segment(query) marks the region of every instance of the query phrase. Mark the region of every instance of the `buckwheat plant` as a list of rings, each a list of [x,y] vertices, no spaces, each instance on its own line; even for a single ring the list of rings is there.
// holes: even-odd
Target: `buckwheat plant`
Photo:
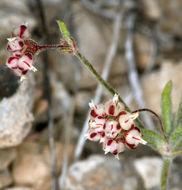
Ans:
[[[31,38],[26,26],[22,25],[14,30],[11,38],[8,39],[8,51],[12,52],[13,55],[7,60],[6,64],[14,73],[22,78],[29,70],[36,71],[33,60],[38,53],[42,50],[52,48],[59,49],[61,53],[70,54],[76,56],[83,65],[85,65],[90,72],[96,79],[114,98],[96,106],[92,100],[89,104],[91,109],[90,114],[89,128],[87,134],[85,134],[86,138],[92,141],[99,141],[101,144],[105,153],[111,152],[116,158],[119,158],[119,153],[123,152],[125,148],[134,149],[140,144],[148,145],[160,154],[163,160],[163,163],[161,175],[161,182],[160,186],[161,190],[167,190],[168,178],[172,162],[174,158],[182,153],[182,97],[181,99],[176,116],[174,118],[172,114],[171,96],[172,82],[170,81],[167,83],[162,93],[161,99],[162,115],[162,119],[152,110],[145,108],[140,109],[132,112],[123,101],[116,91],[104,80],[89,62],[78,50],[74,41],[65,25],[62,21],[58,21],[58,24],[63,37],[58,45],[39,45],[33,40]],[[138,119],[139,114],[143,111],[147,111],[153,114],[158,118],[160,130],[156,129],[156,131],[149,130],[144,127]]]

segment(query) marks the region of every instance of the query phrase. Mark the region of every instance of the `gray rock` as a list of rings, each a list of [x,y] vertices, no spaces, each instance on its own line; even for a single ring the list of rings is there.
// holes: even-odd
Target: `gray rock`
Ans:
[[[12,182],[12,178],[8,170],[2,170],[4,171],[0,171],[0,189],[5,187],[11,184]]]
[[[116,190],[121,188],[123,183],[122,178],[121,164],[118,160],[113,157],[95,155],[90,157],[86,160],[77,162],[72,165],[69,169],[68,175],[66,180],[65,181],[65,189],[70,190],[100,190],[109,189]]]
[[[25,187],[13,187],[9,188],[5,188],[5,190],[35,190],[33,188]]]
[[[26,22],[27,24],[28,22],[28,27],[31,29],[35,24],[36,23],[34,18],[30,12],[29,8],[28,10],[27,1],[25,0],[12,0],[14,1],[8,0],[1,0],[0,3],[0,10],[1,8],[0,15],[0,19],[1,17],[0,24],[1,28],[0,33],[0,35],[9,35],[12,31],[12,27],[16,27],[21,24]]]
[[[2,149],[4,150],[0,150],[0,170],[2,170],[7,169],[7,168],[11,162],[15,159],[16,156],[15,149]]]
[[[159,186],[160,184],[160,179],[162,164],[162,159],[157,157],[143,157],[145,158],[135,160],[134,163],[135,168],[139,174],[142,178],[144,183],[145,188],[148,189]]]
[[[21,143],[31,129],[31,123],[33,120],[33,116],[31,112],[32,107],[34,99],[35,89],[34,84],[34,80],[31,74],[32,73],[28,73],[27,78],[27,80],[24,80],[17,91],[14,95],[8,98],[3,98],[3,99],[0,103],[0,119],[1,117],[0,124],[0,148],[4,148],[8,147],[15,146]]]
[[[181,83],[182,79],[181,71],[182,69],[182,65],[180,61],[179,63],[168,61],[170,60],[164,60],[162,63],[161,68],[158,70],[146,75],[142,78],[142,85],[144,93],[144,96],[147,103],[147,107],[153,110],[160,115],[161,111],[161,107],[160,109],[161,101],[161,94],[165,85],[166,85],[169,80],[172,80],[173,84],[172,95],[173,111],[176,112],[180,100],[182,89]]]

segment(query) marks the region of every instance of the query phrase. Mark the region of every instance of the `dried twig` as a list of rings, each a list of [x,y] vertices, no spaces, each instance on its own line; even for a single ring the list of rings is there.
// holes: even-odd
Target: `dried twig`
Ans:
[[[73,122],[75,106],[75,101],[74,96],[71,101],[71,107],[69,111],[65,114],[64,118],[65,134],[64,133],[65,139],[63,155],[64,156],[63,159],[62,171],[60,176],[59,179],[59,183],[60,189],[64,190],[64,185],[65,179],[67,175],[67,171],[69,155],[69,147],[71,139],[71,133]]]
[[[49,74],[50,76],[49,69],[49,59],[48,52],[46,51],[44,52],[43,53],[44,69],[43,73],[44,71],[44,96],[45,98],[48,102],[47,116],[48,120],[48,136],[50,153],[51,165],[52,186],[52,190],[56,190],[57,188],[56,169],[56,160],[55,151],[54,132],[54,125],[53,118],[51,110],[51,94],[50,83],[50,79]],[[38,5],[41,22],[42,30],[44,37],[46,43],[49,43],[49,35],[48,30],[46,26],[46,23],[44,11],[43,7],[42,2],[41,0],[37,0],[37,5]]]
[[[111,11],[103,9],[97,1],[95,2],[97,3],[92,2],[89,0],[82,0],[82,2],[85,7],[93,12],[102,16],[109,19],[114,19],[115,17],[115,13]]]
[[[142,88],[140,84],[138,73],[136,67],[135,59],[134,55],[133,46],[133,37],[134,23],[135,17],[134,13],[130,13],[128,16],[127,21],[127,31],[125,45],[125,55],[128,66],[128,73],[129,81],[133,91],[135,100],[139,107],[146,107],[146,106],[143,95]],[[145,118],[144,116],[143,119],[147,125],[148,128],[150,129],[154,129],[154,125],[153,122],[149,116],[145,114]]]
[[[151,50],[150,58],[148,64],[147,62],[147,67],[145,71],[145,73],[147,73],[151,70],[155,63],[158,53],[158,45],[156,33],[156,31],[155,29],[152,35]]]
[[[103,71],[102,72],[102,76],[104,80],[107,80],[111,66],[113,59],[116,53],[119,39],[120,29],[121,22],[122,18],[122,14],[120,13],[119,13],[115,15],[115,21],[113,29],[113,33],[112,42],[108,50],[108,51],[104,65]],[[79,138],[75,151],[74,157],[75,159],[79,159],[80,156],[83,150],[83,149],[85,142],[85,138],[84,136],[88,129],[89,114],[89,112],[85,121]],[[99,103],[101,98],[102,94],[103,87],[99,84],[96,90],[94,98],[94,103],[97,104]]]

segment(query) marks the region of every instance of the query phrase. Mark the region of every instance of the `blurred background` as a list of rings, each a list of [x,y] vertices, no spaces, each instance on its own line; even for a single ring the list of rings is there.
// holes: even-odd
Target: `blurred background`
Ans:
[[[161,167],[162,161],[160,155],[147,146],[140,145],[136,150],[127,150],[120,155],[120,160],[115,159],[112,155],[105,155],[100,144],[85,140],[84,135],[88,127],[88,116],[89,110],[88,103],[92,99],[97,103],[105,101],[113,97],[105,89],[101,87],[92,75],[74,56],[61,54],[59,50],[51,50],[41,53],[35,57],[35,67],[39,70],[35,73],[29,72],[26,79],[21,83],[17,77],[4,65],[9,55],[7,51],[7,40],[11,35],[13,29],[23,23],[27,23],[33,39],[41,45],[46,44],[59,44],[61,36],[56,20],[63,20],[69,29],[71,34],[75,40],[79,50],[105,79],[113,86],[132,110],[148,107],[161,116],[160,103],[162,89],[170,79],[173,83],[172,98],[174,115],[180,100],[182,89],[181,80],[182,62],[181,58],[182,44],[182,0],[176,0],[50,0],[0,0],[0,6],[0,133],[0,189],[11,190],[121,190],[155,190],[159,189]],[[170,190],[182,190],[182,160],[179,156],[174,162],[169,184]],[[158,130],[158,122],[148,113],[140,117],[147,129]]]

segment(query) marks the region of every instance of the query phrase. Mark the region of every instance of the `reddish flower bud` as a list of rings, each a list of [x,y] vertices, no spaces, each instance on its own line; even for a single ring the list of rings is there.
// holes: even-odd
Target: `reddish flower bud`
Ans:
[[[119,153],[124,151],[125,149],[124,143],[120,140],[107,139],[103,144],[103,148],[105,152],[106,155],[109,151],[110,152],[116,156],[117,159],[118,157],[118,155]]]
[[[113,116],[118,116],[119,112],[125,108],[124,104],[121,104],[118,100],[118,95],[115,95],[113,99],[108,101],[109,102],[106,102],[104,106],[105,106],[105,110],[106,114]]]
[[[126,111],[123,111],[119,113],[119,124],[121,125],[122,129],[126,130],[130,130],[134,124],[134,120],[139,116],[139,112],[134,113],[130,113]]]
[[[107,138],[115,138],[121,131],[121,127],[117,121],[111,120],[112,121],[107,121],[105,127],[105,133]]]
[[[136,148],[139,143],[146,144],[147,142],[141,138],[142,136],[140,130],[136,127],[134,127],[134,128],[125,133],[125,141],[129,148],[133,149]]]
[[[26,25],[20,25],[19,27],[15,28],[12,34],[13,37],[18,36],[21,38],[29,38],[30,36],[30,34],[28,30]]]

